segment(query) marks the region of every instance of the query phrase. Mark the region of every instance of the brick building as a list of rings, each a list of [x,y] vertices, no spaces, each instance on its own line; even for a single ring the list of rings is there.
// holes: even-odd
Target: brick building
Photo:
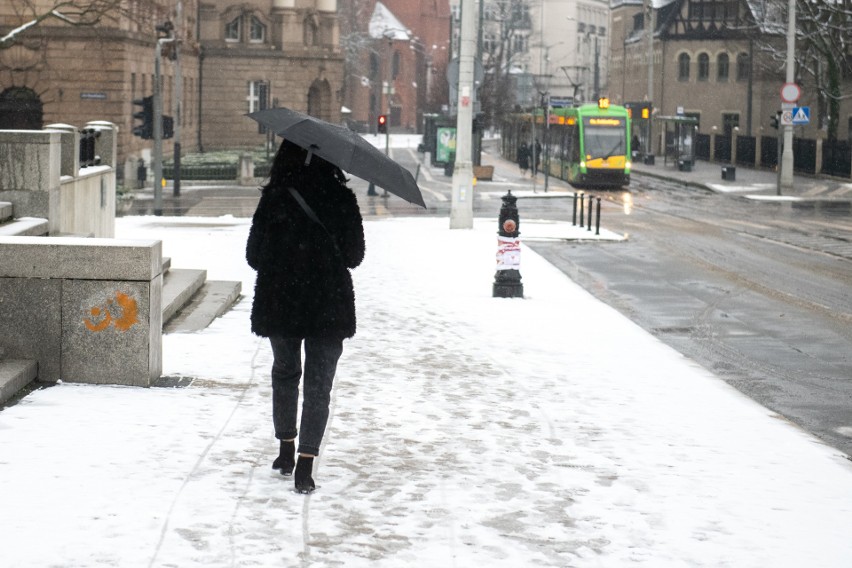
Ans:
[[[759,48],[775,41],[777,53],[786,54],[785,37],[769,33],[766,22],[779,21],[779,14],[765,13],[769,4],[744,0],[673,0],[656,4],[653,43],[653,102],[657,115],[674,115],[679,111],[699,119],[698,132],[716,137],[747,136],[757,139],[759,160],[761,139],[774,138],[778,131],[771,127],[771,119],[780,107],[780,88],[786,82],[784,65],[770,60],[767,50]],[[612,4],[611,25],[609,96],[616,103],[648,100],[648,52],[646,16],[642,0],[618,0]],[[806,74],[798,74],[803,93],[798,105],[812,108],[812,119],[809,125],[795,127],[795,137],[825,138],[825,115],[821,112],[816,87]],[[841,102],[838,136],[841,140],[852,137],[852,101],[847,98]],[[846,77],[844,90],[848,93],[852,83]],[[660,153],[660,139],[653,151]]]
[[[448,84],[446,78],[449,45],[450,13],[448,0],[383,0],[347,0],[341,10],[342,45],[347,54],[344,104],[351,112],[349,119],[354,127],[375,133],[378,114],[387,114],[391,130],[415,132],[421,128],[423,113],[440,112],[448,100]]]
[[[201,50],[200,79],[200,107],[201,118],[198,139],[199,146],[204,149],[256,146],[264,140],[256,123],[246,119],[243,114],[272,106],[282,106],[299,110],[332,122],[339,122],[342,97],[343,57],[339,47],[336,0],[256,0],[237,4],[230,0],[216,0],[203,3],[199,11],[199,38]]]
[[[339,46],[336,0],[257,0],[237,3],[230,0],[217,0],[200,3],[196,0],[137,0],[124,3],[96,26],[71,26],[56,18],[49,18],[19,36],[11,47],[0,50],[0,129],[38,129],[48,124],[62,122],[80,126],[91,120],[108,120],[119,126],[118,161],[133,169],[139,157],[149,161],[152,142],[132,135],[134,100],[151,94],[154,86],[156,27],[167,21],[174,23],[175,36],[182,41],[180,65],[183,86],[181,100],[181,139],[183,151],[260,146],[267,138],[244,113],[277,103],[339,122],[342,98],[343,58]],[[176,115],[176,62],[164,56],[161,66],[163,114]],[[26,22],[15,9],[19,0],[0,3],[0,37]],[[166,157],[173,152],[170,139],[163,143]],[[179,3],[183,17],[176,17]]]

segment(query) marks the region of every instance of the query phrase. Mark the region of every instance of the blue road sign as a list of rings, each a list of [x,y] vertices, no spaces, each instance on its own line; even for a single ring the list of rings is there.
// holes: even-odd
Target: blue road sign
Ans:
[[[794,107],[792,114],[792,125],[804,125],[809,124],[810,120],[810,111],[809,107]]]

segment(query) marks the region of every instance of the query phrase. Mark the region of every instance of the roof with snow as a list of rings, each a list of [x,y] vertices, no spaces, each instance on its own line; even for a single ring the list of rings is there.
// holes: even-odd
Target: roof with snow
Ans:
[[[411,39],[411,33],[401,21],[381,2],[377,2],[369,23],[369,34],[371,38],[378,39],[387,38],[406,41]]]

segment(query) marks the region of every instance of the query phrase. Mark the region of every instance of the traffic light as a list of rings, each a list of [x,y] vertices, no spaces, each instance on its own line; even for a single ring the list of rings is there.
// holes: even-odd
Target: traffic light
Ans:
[[[778,129],[780,125],[780,121],[781,113],[782,112],[778,111],[775,114],[770,116],[770,126],[775,129]]]
[[[141,121],[140,123],[134,123],[133,128],[133,134],[147,140],[153,138],[153,95],[139,99],[132,100],[134,107],[138,106],[142,108],[133,114],[133,119]]]
[[[162,127],[163,139],[169,139],[173,138],[174,134],[174,120],[172,116],[168,116],[164,115],[162,118]]]
[[[379,115],[377,120],[378,132],[383,134],[387,133],[387,115]]]
[[[642,119],[648,119],[650,116],[650,108],[648,107],[642,107],[641,111],[641,115]]]

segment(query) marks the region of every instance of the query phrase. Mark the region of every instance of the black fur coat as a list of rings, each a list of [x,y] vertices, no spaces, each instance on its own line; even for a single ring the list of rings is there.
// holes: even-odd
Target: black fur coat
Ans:
[[[352,338],[356,330],[356,323],[353,285],[349,269],[357,267],[363,259],[365,250],[363,225],[356,198],[351,189],[333,179],[306,178],[289,180],[325,226],[328,232],[310,218],[285,187],[265,187],[253,219],[247,244],[246,261],[257,273],[251,317],[252,332],[260,336]],[[335,249],[330,232],[337,245]]]

